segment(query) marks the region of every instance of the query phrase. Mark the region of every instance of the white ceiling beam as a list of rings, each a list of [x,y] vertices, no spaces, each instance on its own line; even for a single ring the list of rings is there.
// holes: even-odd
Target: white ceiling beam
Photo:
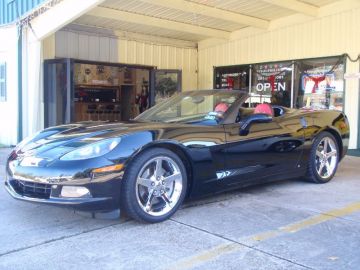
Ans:
[[[213,37],[227,39],[230,37],[230,32],[225,31],[206,27],[203,27],[195,25],[168,20],[149,16],[113,9],[102,7],[96,7],[86,14],[89,15],[104,18],[120,21],[134,23],[139,24],[171,30],[205,36],[208,37]]]
[[[140,0],[144,2],[164,7],[174,9],[180,10],[186,12],[190,12],[196,14],[205,15],[211,17],[233,22],[238,23],[244,25],[251,26],[263,29],[267,29],[269,25],[269,21],[262,19],[233,12],[193,2],[182,0]]]
[[[77,23],[72,23],[61,29],[61,30],[65,31],[76,32],[74,33],[96,36],[102,36],[112,38],[117,38],[127,40],[141,41],[145,43],[160,45],[166,45],[183,48],[197,48],[197,43],[195,42],[157,36],[130,32],[118,30],[113,30],[105,28],[86,25],[81,24]]]
[[[307,15],[315,17],[318,16],[319,12],[319,8],[310,4],[305,3],[297,0],[263,0],[263,1],[273,5],[291,10]]]
[[[174,46],[182,48],[193,48],[193,49],[197,48],[197,43],[195,42],[164,37],[148,35],[144,34],[134,33],[124,31],[120,31],[116,30],[114,32],[118,38],[127,40],[142,41],[142,42],[154,44],[159,45],[165,45]]]
[[[61,28],[79,17],[85,13],[103,2],[105,0],[91,0],[83,1],[63,0],[42,14],[38,16],[31,21],[31,25],[33,30],[37,38],[41,40],[54,33]]]

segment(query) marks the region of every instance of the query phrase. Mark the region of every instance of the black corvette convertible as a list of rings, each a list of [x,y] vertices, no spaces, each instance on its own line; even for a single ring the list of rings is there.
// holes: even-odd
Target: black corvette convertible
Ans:
[[[133,120],[126,122],[111,123],[105,122],[84,122],[48,128],[23,141],[12,152],[7,161],[5,187],[12,197],[20,200],[72,207],[79,210],[106,211],[121,207],[130,216],[138,220],[149,222],[158,222],[169,218],[179,207],[185,198],[191,198],[260,183],[292,178],[303,177],[317,183],[326,183],[334,176],[339,162],[347,152],[349,133],[349,126],[346,116],[340,111],[316,111],[291,109],[264,103],[250,109],[247,93],[239,91],[205,90],[187,92],[177,95],[143,113]]]

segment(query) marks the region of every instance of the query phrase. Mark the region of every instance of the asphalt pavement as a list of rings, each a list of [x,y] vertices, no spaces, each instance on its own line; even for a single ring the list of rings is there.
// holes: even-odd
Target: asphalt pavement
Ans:
[[[187,269],[254,269],[258,270],[285,269],[360,269],[360,170],[360,157],[346,156],[340,165],[336,176],[330,183],[323,185],[314,184],[299,180],[291,180],[252,187],[200,200],[188,202],[169,220],[158,224],[141,224],[122,215],[118,219],[114,213],[95,218],[85,213],[77,213],[71,210],[16,201],[7,194],[1,182],[0,193],[0,269]],[[0,177],[2,183],[4,176],[4,162],[9,149],[0,149]]]

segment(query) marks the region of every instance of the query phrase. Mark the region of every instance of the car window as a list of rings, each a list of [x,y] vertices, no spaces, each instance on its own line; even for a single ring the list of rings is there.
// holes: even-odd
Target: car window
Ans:
[[[182,94],[170,99],[162,104],[157,105],[146,112],[137,117],[136,120],[145,121],[150,121],[171,123],[175,123],[179,122],[192,124],[215,125],[219,123],[226,112],[233,104],[233,103],[243,96],[238,92],[232,91],[227,92],[221,91],[198,91],[196,92],[182,93]]]

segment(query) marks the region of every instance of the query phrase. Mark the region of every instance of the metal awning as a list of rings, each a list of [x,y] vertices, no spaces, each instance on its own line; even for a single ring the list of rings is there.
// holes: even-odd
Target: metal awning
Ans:
[[[96,7],[72,22],[72,25],[110,29],[114,31],[137,33],[152,36],[156,36],[188,41],[197,42],[209,38],[216,38],[227,39],[235,31],[248,27],[253,27],[261,29],[270,29],[272,21],[298,13],[311,17],[317,17],[325,6],[330,5],[340,0],[222,0],[106,0]]]

